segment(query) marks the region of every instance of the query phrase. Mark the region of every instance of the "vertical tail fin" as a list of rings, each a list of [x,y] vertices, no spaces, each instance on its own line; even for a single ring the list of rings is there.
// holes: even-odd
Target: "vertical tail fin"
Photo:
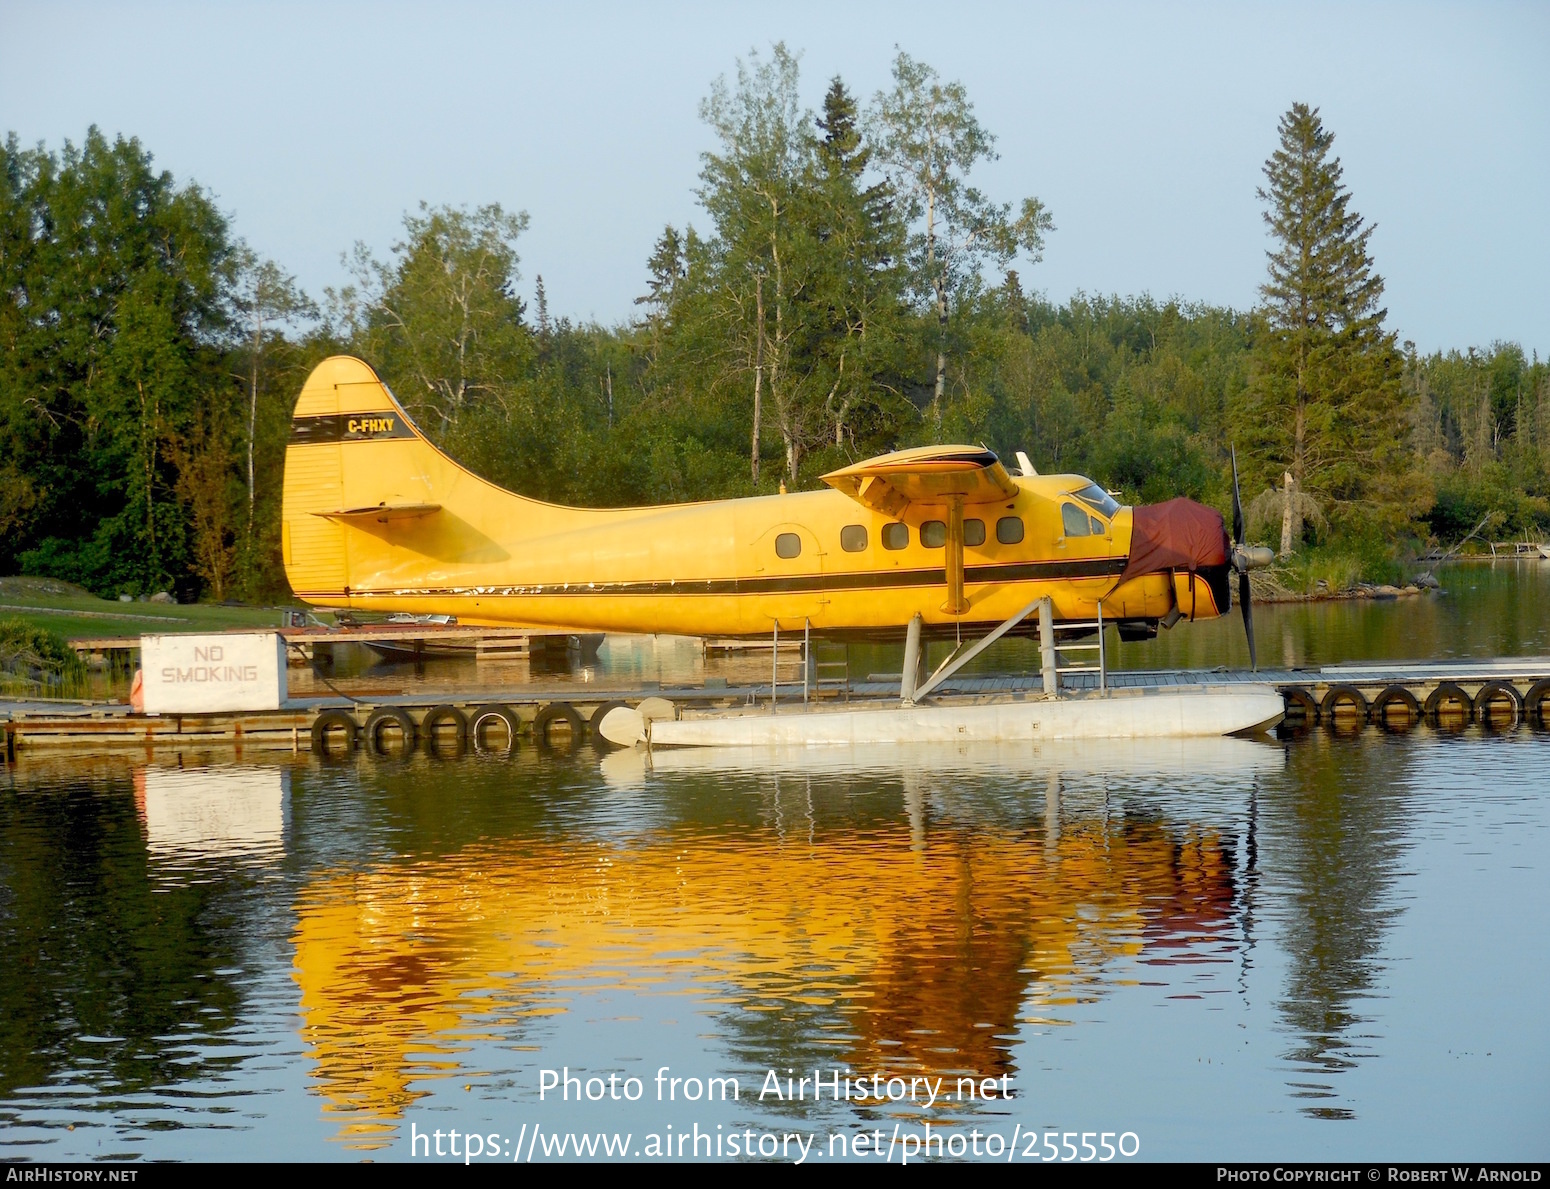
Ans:
[[[411,457],[423,451],[439,456],[439,452],[425,440],[370,366],[353,357],[335,356],[319,364],[308,377],[295,407],[285,463],[282,515],[282,549],[287,576],[295,594],[309,602],[348,602],[351,580],[349,529],[340,513],[369,506],[425,504],[428,499],[425,459]]]
[[[431,586],[510,580],[513,541],[536,538],[617,518],[617,513],[557,506],[509,492],[467,471],[423,435],[370,366],[354,357],[336,356],[319,363],[307,379],[296,404],[286,453],[282,518],[282,547],[287,576],[295,595],[319,605],[384,607]]]

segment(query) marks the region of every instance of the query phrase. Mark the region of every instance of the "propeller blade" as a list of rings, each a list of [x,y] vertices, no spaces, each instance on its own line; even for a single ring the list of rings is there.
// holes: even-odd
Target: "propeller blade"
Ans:
[[[1238,470],[1236,462],[1235,444],[1231,449],[1233,484],[1233,535],[1234,543],[1240,545],[1244,544],[1244,533],[1245,525],[1239,487]]]
[[[1251,599],[1250,569],[1266,562],[1253,560],[1253,552],[1244,548],[1245,521],[1241,500],[1235,445],[1230,447],[1233,479],[1233,530],[1234,546],[1232,563],[1239,575],[1238,599],[1244,624],[1252,671],[1257,669],[1257,660],[1253,627]]]
[[[1251,671],[1257,670],[1257,662],[1251,605],[1250,576],[1249,571],[1245,570],[1239,573],[1239,600],[1251,663]]]

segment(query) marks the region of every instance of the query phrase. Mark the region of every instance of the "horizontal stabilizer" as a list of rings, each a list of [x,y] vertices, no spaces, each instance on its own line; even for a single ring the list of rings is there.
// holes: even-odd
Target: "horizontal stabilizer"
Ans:
[[[441,510],[441,505],[434,503],[415,503],[385,504],[347,509],[315,512],[311,515],[342,521],[371,520],[382,522],[420,518]]]
[[[994,503],[1013,498],[1019,491],[994,452],[982,447],[958,446],[939,446],[910,449],[881,456],[823,475],[824,482],[870,508],[898,518],[911,503],[940,504],[955,496],[968,505]]]

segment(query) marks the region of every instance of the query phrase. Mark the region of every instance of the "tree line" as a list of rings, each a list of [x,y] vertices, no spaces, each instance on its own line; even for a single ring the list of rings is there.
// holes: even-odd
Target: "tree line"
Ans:
[[[518,248],[529,219],[499,206],[418,208],[384,256],[359,243],[346,257],[348,280],[313,302],[279,264],[257,257],[198,185],[176,182],[138,141],[89,132],[79,146],[21,148],[13,133],[0,155],[0,570],[67,578],[105,595],[176,589],[181,598],[284,598],[277,525],[290,406],[309,367],[342,350],[370,360],[429,436],[473,470],[527,495],[597,506],[715,498],[813,486],[825,470],[892,448],[953,440],[1027,451],[1042,470],[1086,473],[1135,503],[1186,495],[1228,508],[1234,442],[1255,534],[1295,564],[1324,550],[1356,555],[1370,572],[1487,521],[1524,533],[1550,521],[1550,368],[1511,343],[1423,357],[1388,328],[1381,279],[1318,110],[1298,103],[1283,116],[1260,194],[1272,244],[1259,306],[1241,311],[1175,299],[1081,295],[1056,305],[1027,283],[1056,222],[1037,196],[985,194],[974,175],[996,151],[965,90],[901,51],[889,86],[864,103],[835,77],[816,112],[802,105],[799,59],[779,44],[713,84],[699,111],[709,135],[698,183],[703,226],[664,227],[645,262],[638,317],[615,326],[579,323],[549,310],[541,276],[524,290]]]

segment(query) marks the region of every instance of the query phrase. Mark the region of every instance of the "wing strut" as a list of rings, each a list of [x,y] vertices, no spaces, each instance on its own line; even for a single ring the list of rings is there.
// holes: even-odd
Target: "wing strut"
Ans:
[[[964,558],[964,518],[963,514],[964,498],[960,495],[950,495],[948,501],[947,537],[945,551],[947,601],[942,608],[945,613],[953,615],[962,615],[969,609],[964,590],[965,579]]]

